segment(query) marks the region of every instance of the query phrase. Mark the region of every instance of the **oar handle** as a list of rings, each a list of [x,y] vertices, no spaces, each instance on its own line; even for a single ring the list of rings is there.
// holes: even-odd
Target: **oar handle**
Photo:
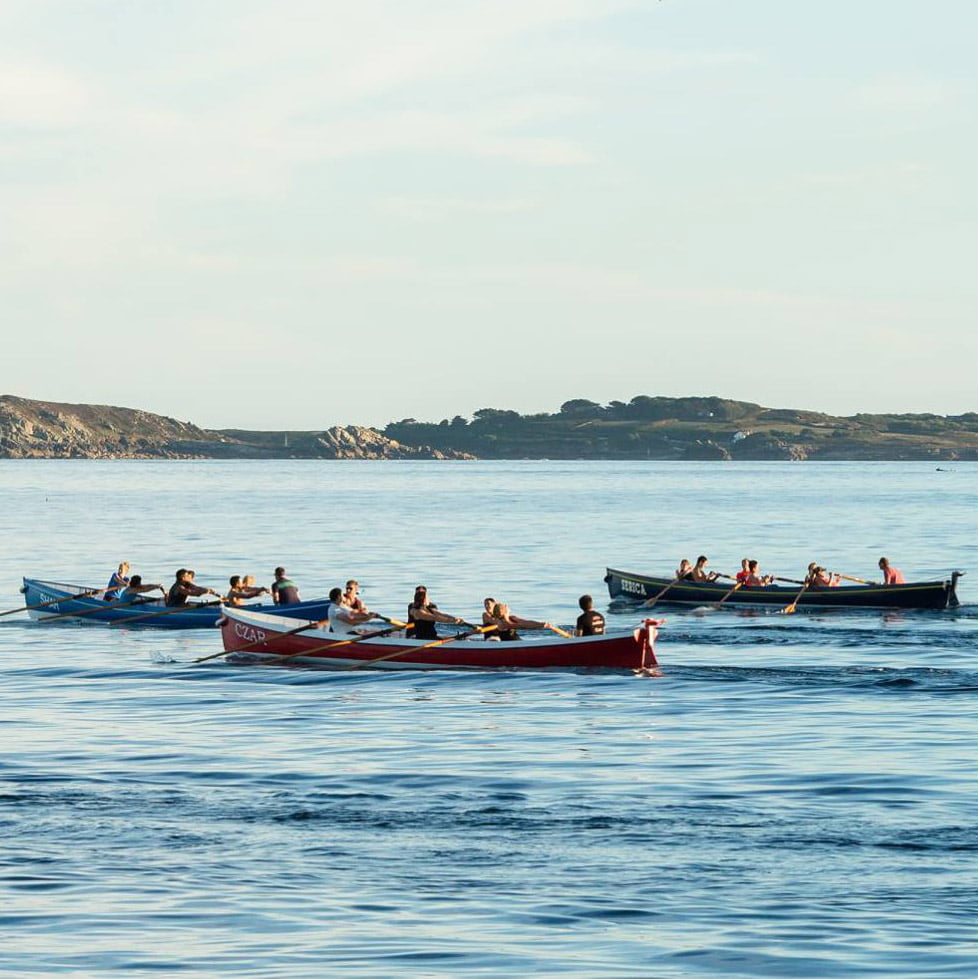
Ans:
[[[548,627],[550,631],[564,638],[574,638],[574,636],[570,633],[557,626],[550,624]]]

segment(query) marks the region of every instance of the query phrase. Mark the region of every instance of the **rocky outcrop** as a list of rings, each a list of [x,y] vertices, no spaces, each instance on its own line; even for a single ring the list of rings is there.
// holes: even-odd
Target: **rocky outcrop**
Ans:
[[[733,458],[739,460],[764,461],[768,460],[793,461],[805,461],[808,457],[809,451],[807,445],[789,444],[778,438],[760,433],[756,433],[734,442],[731,449]]]
[[[404,444],[373,429],[359,426],[333,427],[321,432],[291,432],[209,431],[185,422],[139,410],[97,405],[77,405],[34,401],[12,396],[0,396],[0,458],[307,458],[340,459],[471,459],[475,456],[465,452]]]

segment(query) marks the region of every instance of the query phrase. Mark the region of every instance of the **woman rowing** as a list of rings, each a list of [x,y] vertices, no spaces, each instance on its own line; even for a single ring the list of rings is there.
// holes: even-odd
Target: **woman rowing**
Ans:
[[[823,567],[813,563],[809,567],[808,586],[813,589],[831,588],[839,586],[841,579],[840,575],[829,572]]]
[[[414,625],[412,637],[416,639],[435,640],[439,638],[437,632],[436,623],[463,624],[463,619],[441,612],[434,603],[429,602],[426,586],[420,585],[415,588],[414,598],[407,610],[408,621]]]
[[[693,580],[693,565],[689,560],[685,558],[681,560],[679,567],[675,573],[675,581]]]
[[[496,602],[489,616],[490,620],[488,624],[496,626],[495,635],[502,641],[513,641],[520,640],[519,629],[532,630],[553,630],[553,625],[548,622],[524,619],[513,614],[508,605]]]
[[[128,575],[130,568],[130,564],[124,560],[118,566],[117,571],[113,573],[109,580],[107,588],[103,595],[103,601],[114,601],[118,599],[123,588],[130,584],[130,579]]]

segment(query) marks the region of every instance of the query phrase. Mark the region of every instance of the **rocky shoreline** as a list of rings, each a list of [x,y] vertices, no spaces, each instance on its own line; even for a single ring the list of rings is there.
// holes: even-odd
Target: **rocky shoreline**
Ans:
[[[34,459],[249,459],[471,459],[475,457],[464,451],[403,444],[373,429],[359,426],[335,426],[319,432],[253,432],[245,430],[206,430],[193,424],[139,410],[109,406],[53,403],[0,395],[0,458]]]
[[[765,408],[759,405],[716,398],[656,398],[642,396],[604,406],[581,399],[567,402],[554,414],[522,415],[514,411],[480,408],[471,420],[459,416],[436,423],[406,419],[388,424],[383,431],[361,425],[334,426],[318,431],[255,431],[240,429],[212,430],[141,410],[109,406],[53,403],[0,395],[0,458],[167,459],[357,459],[386,460],[569,459],[712,461],[875,461],[924,460],[940,462],[978,460],[978,413],[950,416],[897,414],[838,417],[802,410]]]

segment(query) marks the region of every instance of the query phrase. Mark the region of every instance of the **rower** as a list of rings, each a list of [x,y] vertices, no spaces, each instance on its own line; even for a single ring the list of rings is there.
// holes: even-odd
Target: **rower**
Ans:
[[[693,580],[693,564],[687,559],[685,558],[681,560],[679,567],[675,573],[675,578],[677,581],[688,580]]]
[[[708,558],[704,555],[700,555],[697,559],[696,563],[692,571],[692,580],[696,582],[713,582],[719,577],[719,573],[714,571],[706,572],[706,566],[708,563]]]
[[[464,620],[460,618],[439,611],[436,604],[429,602],[426,586],[420,585],[416,587],[412,603],[408,606],[407,615],[409,623],[414,623],[413,639],[434,640],[438,639],[436,623],[462,624]]]
[[[374,613],[360,612],[342,604],[343,590],[337,587],[329,592],[328,618],[319,623],[321,627],[328,622],[329,632],[345,636],[361,635],[356,626],[361,625],[375,617]]]
[[[124,560],[118,566],[117,571],[112,574],[108,583],[108,587],[103,596],[103,601],[114,601],[118,599],[122,589],[130,583],[130,578],[127,576],[130,569],[130,564]]]
[[[271,594],[276,605],[290,605],[297,604],[301,601],[298,589],[294,582],[286,576],[285,568],[280,566],[275,569],[273,583],[271,587]]]
[[[743,557],[741,564],[741,570],[735,575],[735,580],[743,586],[747,584],[750,574],[749,565],[751,560]]]
[[[127,586],[123,589],[119,595],[120,602],[127,603],[134,603],[137,599],[138,595],[159,589],[165,597],[166,589],[160,584],[143,584],[141,576],[136,574],[131,577]]]
[[[773,576],[769,575],[761,575],[759,572],[759,563],[755,558],[748,560],[748,574],[743,586],[750,588],[761,587],[765,587],[773,583]],[[738,581],[741,576],[738,574]]]
[[[881,557],[878,562],[878,566],[883,573],[884,577],[883,585],[896,585],[905,584],[906,580],[903,574],[899,569],[892,567],[886,557]]]
[[[253,576],[242,577],[238,575],[230,576],[229,583],[230,587],[225,599],[226,603],[236,607],[243,605],[245,601],[270,593],[266,587],[259,587],[255,585]]]
[[[218,591],[194,584],[195,572],[191,569],[180,568],[175,572],[175,581],[167,593],[165,604],[172,607],[181,607],[187,605],[188,597],[197,597],[208,594],[220,598]]]
[[[496,634],[501,641],[514,641],[522,639],[517,630],[522,629],[532,630],[543,629],[553,630],[552,623],[525,619],[515,616],[506,604],[496,603],[491,611],[491,623],[497,626]]]
[[[369,611],[359,594],[359,583],[354,579],[346,581],[346,586],[342,595],[341,602],[345,607],[350,608],[357,612],[363,613]]]
[[[839,586],[841,579],[841,575],[829,573],[823,566],[815,565],[810,575],[810,587],[814,589],[831,588]]]
[[[603,615],[593,609],[593,601],[592,596],[586,594],[579,597],[579,606],[583,612],[576,620],[575,637],[601,635],[605,634],[605,619]]]

